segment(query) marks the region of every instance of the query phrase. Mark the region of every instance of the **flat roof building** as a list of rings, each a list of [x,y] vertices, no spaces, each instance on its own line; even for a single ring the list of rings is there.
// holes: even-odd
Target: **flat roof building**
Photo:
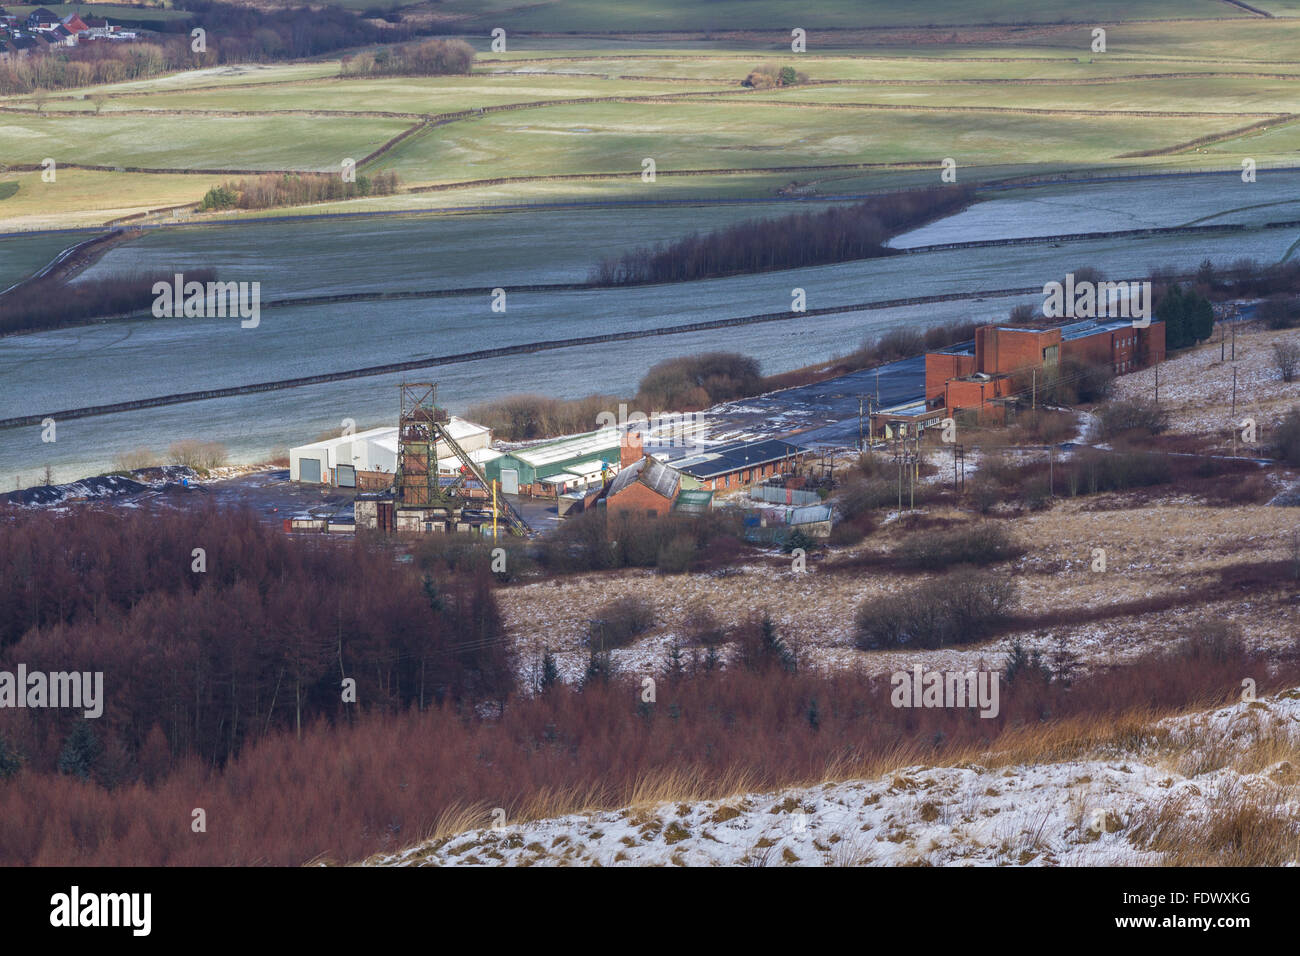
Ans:
[[[1002,399],[1014,397],[1021,384],[1017,379],[1039,372],[1052,372],[1066,362],[1086,366],[1107,366],[1116,375],[1149,367],[1164,359],[1165,346],[1165,323],[1153,319],[1147,326],[1137,326],[1130,318],[1105,321],[1082,321],[1052,327],[980,326],[971,342],[926,354],[925,395],[930,408],[985,408]]]
[[[356,473],[396,473],[399,430],[395,427],[380,427],[295,447],[290,450],[290,480],[335,485],[341,487],[356,487]],[[489,447],[491,434],[487,427],[452,416],[445,426],[451,438],[477,462],[481,465],[498,454]],[[440,441],[436,447],[440,474],[454,474],[462,466],[451,448]]]

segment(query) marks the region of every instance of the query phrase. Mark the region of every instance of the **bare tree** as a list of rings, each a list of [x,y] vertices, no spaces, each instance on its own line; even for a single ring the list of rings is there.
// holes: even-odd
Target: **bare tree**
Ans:
[[[1289,342],[1277,342],[1273,344],[1275,364],[1283,381],[1289,383],[1295,380],[1297,370],[1300,366],[1300,344]]]

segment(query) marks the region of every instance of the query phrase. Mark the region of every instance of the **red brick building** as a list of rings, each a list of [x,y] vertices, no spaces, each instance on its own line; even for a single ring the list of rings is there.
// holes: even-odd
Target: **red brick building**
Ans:
[[[1123,374],[1156,364],[1163,359],[1165,350],[1164,322],[1152,321],[1147,327],[1135,327],[1129,319],[1107,322],[1088,321],[1048,328],[985,326],[977,328],[973,346],[960,346],[926,354],[926,404],[951,410],[985,407],[990,401],[1011,396],[1021,385],[1020,379],[1036,370],[1050,371],[1065,363],[1081,365],[1109,365],[1114,374]]]
[[[671,510],[681,486],[681,474],[674,469],[646,455],[639,460],[622,468],[610,483],[604,497],[604,502],[610,515],[657,517],[667,514]]]

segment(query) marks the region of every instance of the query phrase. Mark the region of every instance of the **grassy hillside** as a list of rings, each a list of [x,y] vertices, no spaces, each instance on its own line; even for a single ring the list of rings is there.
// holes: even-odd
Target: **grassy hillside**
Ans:
[[[1249,16],[1229,3],[1126,5],[1123,15],[1213,14],[1227,19],[1129,22],[1108,26],[1108,53],[1090,52],[1090,27],[1049,23],[1061,10],[1049,5],[1037,14],[1045,25],[1022,29],[942,28],[810,33],[810,53],[796,56],[765,34],[708,43],[685,37],[657,47],[650,39],[589,38],[581,51],[564,39],[532,41],[532,48],[480,54],[473,75],[452,77],[339,77],[339,60],[216,68],[59,94],[0,98],[0,163],[13,166],[53,157],[60,163],[164,169],[324,170],[374,154],[404,131],[412,135],[372,158],[362,172],[396,171],[406,187],[435,186],[440,190],[330,205],[333,210],[407,209],[503,202],[769,197],[797,189],[825,195],[928,182],[941,158],[954,157],[965,181],[1086,169],[1235,168],[1247,154],[1263,169],[1296,163],[1300,106],[1300,21]],[[21,190],[0,209],[0,228],[99,223],[116,216],[198,200],[215,183],[211,177],[125,172],[96,174],[95,190],[54,188]],[[796,66],[809,84],[750,92],[739,84],[762,63]],[[925,23],[973,22],[966,4],[926,4],[899,9]],[[596,7],[562,2],[513,11],[518,17],[582,18]],[[660,173],[717,170],[699,178],[661,175],[651,190],[638,177],[646,157],[654,158]],[[684,19],[733,8],[725,3],[653,6]],[[1117,4],[1071,6],[1076,15],[1119,16]],[[642,8],[601,5],[611,23]],[[775,4],[744,4],[752,18],[771,14]],[[817,7],[828,18],[851,9],[847,3]],[[448,119],[445,114],[480,109],[488,113]],[[447,16],[459,10],[455,0],[437,7]],[[1023,15],[1028,4],[1015,4],[1004,15]]]

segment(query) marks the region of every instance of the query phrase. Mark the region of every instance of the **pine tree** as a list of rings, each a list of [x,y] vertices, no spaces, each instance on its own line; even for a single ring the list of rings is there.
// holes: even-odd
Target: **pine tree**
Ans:
[[[797,661],[796,656],[776,630],[775,625],[768,614],[764,613],[761,623],[761,647],[762,655],[765,660],[775,660],[783,670],[789,673],[794,673],[797,669]]]
[[[17,775],[22,765],[22,758],[18,751],[4,737],[0,737],[0,780],[9,779]]]
[[[1189,343],[1205,341],[1211,337],[1213,330],[1214,318],[1212,305],[1206,297],[1191,291],[1185,301],[1187,317],[1186,323],[1189,334]]]
[[[67,739],[58,759],[57,765],[60,773],[75,775],[83,780],[89,780],[100,752],[100,745],[89,723],[83,720],[79,722]]]
[[[538,682],[539,691],[545,692],[559,680],[559,672],[557,663],[549,648],[545,648],[543,654],[541,662],[541,670]]]
[[[1186,328],[1186,310],[1183,293],[1179,285],[1175,284],[1169,287],[1156,309],[1156,317],[1165,323],[1166,349],[1181,348],[1190,343]]]
[[[614,675],[615,669],[610,652],[606,651],[600,651],[593,647],[590,653],[589,659],[582,683],[584,688],[598,682],[607,683]]]
[[[443,611],[445,607],[445,602],[435,583],[431,577],[426,575],[423,579],[423,589],[425,594],[429,601],[431,609],[436,613]]]
[[[680,644],[674,640],[669,652],[666,670],[666,674],[670,679],[674,679],[682,677],[685,671],[685,667]]]

